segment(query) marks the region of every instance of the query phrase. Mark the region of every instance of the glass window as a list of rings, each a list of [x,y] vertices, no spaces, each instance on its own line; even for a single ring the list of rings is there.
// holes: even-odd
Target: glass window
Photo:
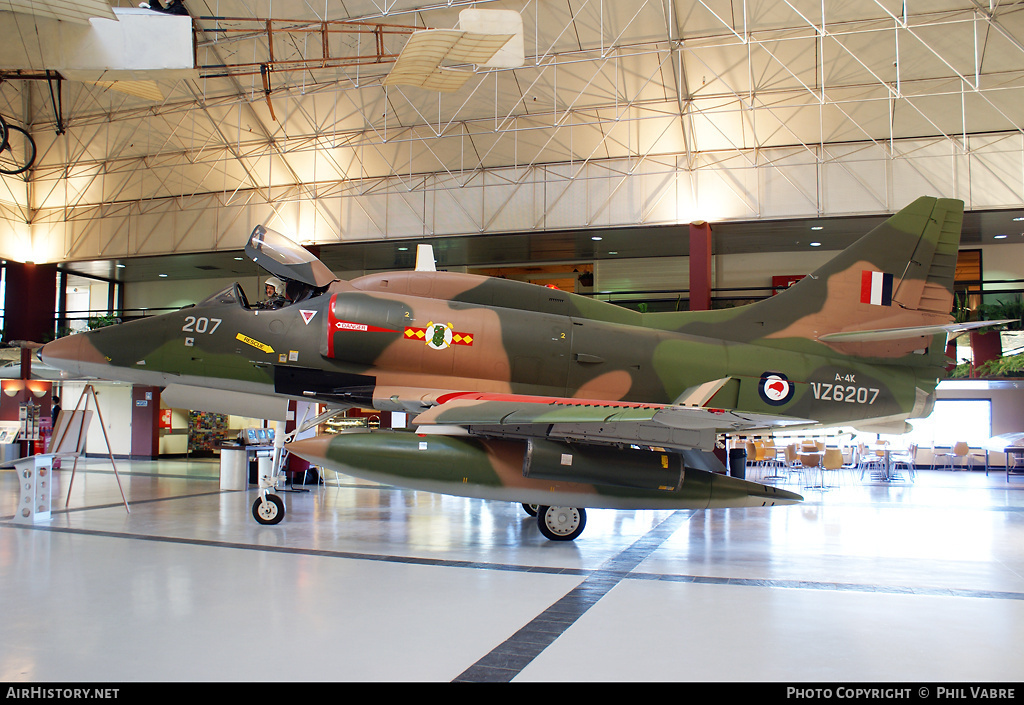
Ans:
[[[948,447],[960,441],[965,441],[972,446],[978,446],[989,440],[991,436],[992,420],[991,399],[966,399],[964,400],[937,400],[932,414],[924,419],[911,419],[910,423],[915,429],[904,437],[906,443],[917,443],[922,446],[941,447]]]
[[[232,284],[220,291],[208,297],[197,305],[202,306],[206,306],[220,304],[238,304],[242,306],[247,306],[247,300],[238,282]]]

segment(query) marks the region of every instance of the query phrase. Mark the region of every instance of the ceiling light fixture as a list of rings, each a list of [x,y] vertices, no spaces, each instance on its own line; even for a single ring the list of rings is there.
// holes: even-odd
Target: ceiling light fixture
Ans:
[[[1002,234],[998,235],[996,235],[995,234],[994,239],[1006,239],[1008,235]]]
[[[600,236],[593,236],[590,238],[594,241],[601,241],[603,238]]]
[[[821,246],[821,243],[819,242],[812,242],[810,243],[809,243],[811,247],[817,247]]]
[[[813,231],[819,231],[823,229],[823,226],[812,226],[810,229]]]

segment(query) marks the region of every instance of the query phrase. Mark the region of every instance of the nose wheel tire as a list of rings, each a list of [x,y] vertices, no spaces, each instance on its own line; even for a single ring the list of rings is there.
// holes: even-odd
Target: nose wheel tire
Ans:
[[[557,541],[571,541],[581,535],[586,525],[586,513],[584,508],[558,507],[551,507],[543,506],[538,508],[537,517],[539,529],[544,536],[550,540]]]
[[[252,507],[252,513],[257,522],[266,525],[271,525],[279,523],[284,517],[285,513],[284,501],[276,495],[268,493],[263,497],[257,497]]]

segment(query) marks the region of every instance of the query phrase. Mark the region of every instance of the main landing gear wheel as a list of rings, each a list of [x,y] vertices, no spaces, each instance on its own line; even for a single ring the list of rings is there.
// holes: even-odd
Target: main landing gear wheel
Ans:
[[[532,517],[536,517],[540,505],[523,503],[521,505],[528,515]]]
[[[538,508],[537,517],[539,529],[544,536],[550,540],[557,541],[571,541],[581,535],[586,525],[586,514],[585,509],[581,508],[542,506]]]
[[[283,500],[276,495],[268,493],[263,497],[257,497],[252,507],[252,513],[257,522],[266,525],[271,525],[279,523],[284,517],[285,513],[285,508]]]

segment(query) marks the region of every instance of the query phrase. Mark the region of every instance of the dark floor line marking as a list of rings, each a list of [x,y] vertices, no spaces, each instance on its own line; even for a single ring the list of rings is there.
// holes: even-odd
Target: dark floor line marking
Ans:
[[[631,573],[628,578],[639,580],[708,584],[749,587],[766,587],[776,589],[802,589],[839,592],[859,592],[889,594],[907,594],[917,596],[946,596],[991,599],[1024,600],[1024,592],[996,591],[975,589],[887,585],[852,583],[836,583],[817,581],[761,579],[753,578],[734,578],[688,575],[674,575],[643,573]]]
[[[209,492],[145,499],[132,500],[128,502],[129,508],[138,505],[182,499],[188,499],[227,493],[234,490],[220,490]],[[51,509],[51,515],[61,514],[119,507],[123,508],[125,503],[118,501],[106,504],[85,506],[81,507],[66,507],[58,509]],[[0,517],[0,523],[9,522],[17,526],[30,526],[25,524],[18,524],[14,522],[14,515]],[[48,528],[40,525],[38,528]]]
[[[452,682],[509,682],[527,666],[614,587],[629,576],[630,571],[643,561],[693,515],[693,511],[676,511],[626,549],[589,574],[584,581],[518,631],[455,678]]]
[[[608,585],[608,589],[623,580],[638,580],[769,588],[930,596],[959,597],[978,599],[1024,600],[1024,592],[1000,591],[973,589],[827,582],[644,573],[632,572],[630,568],[648,556],[667,536],[650,549],[644,548],[645,543],[654,543],[652,535],[664,522],[598,569],[566,568],[410,557],[281,546],[265,546],[225,541],[176,537],[168,537],[80,528],[22,524],[0,518],[0,528],[19,528],[49,532],[174,544],[367,561],[512,572],[585,576],[592,586],[600,586],[601,579],[615,578],[615,582]],[[556,613],[566,609],[556,609],[557,603],[549,609]],[[109,507],[121,507],[120,502]],[[569,600],[562,607],[573,604]],[[162,501],[154,498],[148,502]]]
[[[282,546],[271,546],[205,539],[159,536],[112,531],[24,524],[0,521],[0,527],[19,528],[49,532],[174,544],[310,556],[443,567],[450,567],[532,573],[575,575],[585,576],[594,572],[587,569],[561,568],[424,558],[396,556]]]

